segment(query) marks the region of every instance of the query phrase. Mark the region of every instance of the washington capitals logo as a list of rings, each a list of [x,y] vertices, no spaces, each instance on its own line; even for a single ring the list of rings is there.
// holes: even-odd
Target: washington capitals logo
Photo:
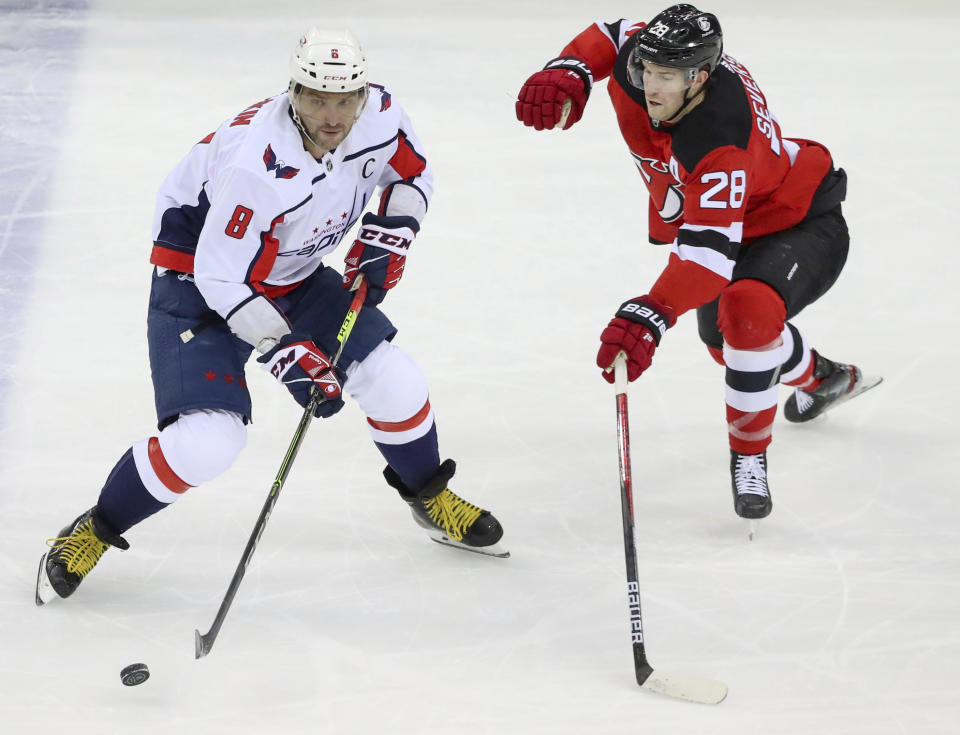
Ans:
[[[300,169],[283,165],[283,161],[277,161],[277,157],[269,143],[263,154],[263,160],[267,171],[274,171],[276,178],[292,179],[299,173]]]
[[[392,95],[381,85],[371,83],[369,86],[378,89],[381,95],[381,105],[380,112],[383,112],[391,106]]]

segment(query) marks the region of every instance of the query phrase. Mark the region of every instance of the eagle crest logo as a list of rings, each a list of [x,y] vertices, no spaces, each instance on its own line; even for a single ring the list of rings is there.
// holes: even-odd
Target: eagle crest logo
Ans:
[[[285,166],[283,161],[278,161],[277,156],[269,143],[263,154],[263,161],[268,172],[273,171],[277,179],[292,179],[299,173],[300,169],[290,166]]]

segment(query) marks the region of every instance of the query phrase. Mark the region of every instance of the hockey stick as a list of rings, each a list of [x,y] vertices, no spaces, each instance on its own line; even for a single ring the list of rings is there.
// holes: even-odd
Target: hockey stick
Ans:
[[[572,105],[572,100],[568,98],[564,101],[561,112],[561,116],[553,128],[558,129],[562,129],[564,125],[565,125],[571,111]]]
[[[221,628],[279,495],[313,417],[314,411],[322,398],[321,393],[314,388],[311,398],[302,415],[269,493],[211,627],[206,634],[201,634],[199,630],[195,630],[195,658],[200,659],[210,652]],[[360,275],[354,282],[355,294],[337,336],[339,346],[331,365],[336,366],[367,295],[367,285]]]
[[[628,385],[625,354],[621,352],[614,362],[621,500],[627,580],[628,601],[635,672],[637,683],[643,688],[656,693],[689,701],[708,704],[719,704],[727,695],[727,686],[720,682],[703,678],[665,674],[655,671],[647,661],[643,628],[637,569],[630,456],[627,393]]]

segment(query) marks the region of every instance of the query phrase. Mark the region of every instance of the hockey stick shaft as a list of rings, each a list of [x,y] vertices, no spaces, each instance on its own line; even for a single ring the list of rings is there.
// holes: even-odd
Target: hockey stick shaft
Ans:
[[[308,429],[313,418],[314,412],[322,397],[319,391],[314,390],[311,399],[304,410],[268,495],[261,511],[211,627],[206,634],[201,634],[199,630],[195,630],[195,658],[199,659],[207,655],[212,648],[234,599],[263,532]],[[362,276],[355,281],[355,294],[337,337],[339,344],[338,350],[331,364],[336,367],[349,335],[352,331],[367,294],[367,285]]]
[[[653,671],[646,658],[636,556],[631,465],[627,393],[627,382],[625,359],[622,352],[616,359],[614,365],[616,397],[617,427],[621,501],[627,582],[628,602],[635,673],[638,684],[642,686]]]
[[[614,362],[621,497],[628,600],[635,674],[637,682],[642,688],[666,696],[704,704],[718,704],[727,696],[727,686],[721,682],[698,677],[666,674],[654,670],[647,660],[639,588],[635,539],[633,495],[628,414],[626,355],[621,351]]]

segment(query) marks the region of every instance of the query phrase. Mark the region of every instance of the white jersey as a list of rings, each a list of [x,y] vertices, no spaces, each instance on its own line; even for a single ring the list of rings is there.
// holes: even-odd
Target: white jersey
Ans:
[[[385,189],[380,202],[380,214],[411,216],[421,221],[433,192],[433,174],[407,116],[385,88],[371,84],[365,109],[343,142],[318,161],[305,149],[285,93],[253,105],[200,141],[166,178],[159,192],[154,222],[151,262],[159,267],[194,274],[197,287],[210,307],[227,320],[237,309],[258,296],[269,299],[289,292],[318,268],[323,257],[333,251],[360,216],[378,187]],[[265,324],[263,333],[273,330]]]

